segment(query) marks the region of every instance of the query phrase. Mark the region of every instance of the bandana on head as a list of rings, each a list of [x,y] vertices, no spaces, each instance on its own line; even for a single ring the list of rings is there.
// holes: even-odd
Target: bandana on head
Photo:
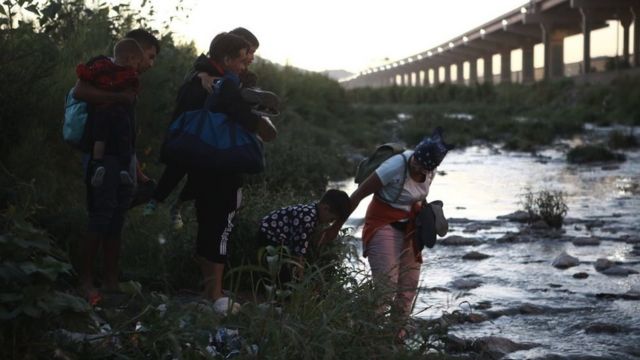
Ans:
[[[443,160],[448,151],[454,148],[454,146],[449,144],[444,143],[441,127],[437,127],[430,137],[425,137],[416,147],[414,153],[415,159],[429,171],[433,171]]]

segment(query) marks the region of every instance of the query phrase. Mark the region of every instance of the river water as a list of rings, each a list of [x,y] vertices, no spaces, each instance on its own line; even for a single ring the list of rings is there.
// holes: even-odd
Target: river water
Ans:
[[[421,287],[412,316],[431,319],[456,311],[467,313],[516,309],[526,303],[545,310],[534,314],[514,312],[475,324],[469,323],[453,326],[448,333],[465,338],[474,338],[493,335],[519,342],[538,343],[533,349],[511,353],[505,358],[514,359],[576,358],[640,359],[640,301],[606,294],[620,295],[633,291],[640,292],[640,275],[608,276],[596,271],[594,265],[597,258],[606,258],[640,273],[638,242],[640,232],[640,151],[626,152],[627,162],[611,165],[568,165],[561,146],[532,155],[499,151],[492,147],[477,146],[450,152],[439,169],[444,172],[435,177],[427,200],[443,200],[445,215],[450,219],[451,228],[448,236],[457,235],[479,239],[479,246],[436,246],[423,252],[424,262],[421,272]],[[516,233],[525,225],[496,218],[522,208],[520,201],[527,186],[533,190],[559,190],[564,192],[569,208],[562,238],[523,242],[505,242],[498,240],[509,232]],[[369,199],[365,199],[346,224],[355,228],[354,237],[359,238],[364,215]],[[563,270],[552,267],[552,262],[563,251],[579,259],[579,265]],[[479,280],[480,286],[459,291],[452,282],[459,279]],[[570,241],[576,237],[596,237],[601,242],[594,246],[576,246]],[[481,261],[462,260],[462,256],[471,251],[477,251],[491,256]],[[589,332],[589,327],[598,323],[614,324],[616,330]],[[356,188],[352,181],[336,185],[350,192]],[[585,279],[576,279],[572,275],[581,271],[590,275]],[[592,227],[585,225],[599,219],[601,224]]]

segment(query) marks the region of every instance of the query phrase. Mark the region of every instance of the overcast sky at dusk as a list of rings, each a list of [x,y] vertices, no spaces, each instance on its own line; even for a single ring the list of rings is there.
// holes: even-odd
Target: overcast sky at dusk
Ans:
[[[179,17],[172,23],[172,29],[182,41],[194,41],[199,51],[206,52],[211,38],[217,33],[242,26],[255,33],[261,43],[258,55],[273,62],[292,65],[304,69],[316,71],[339,69],[355,72],[391,61],[410,56],[462,35],[467,31],[527,3],[522,0],[494,0],[488,1],[466,0],[397,0],[393,1],[335,0],[312,1],[260,0],[229,1],[225,2],[206,0],[184,0],[185,13],[176,13],[174,1],[151,0],[155,7],[159,19],[166,19],[170,14]],[[618,38],[618,53],[622,52],[622,31],[618,29],[617,23],[613,22],[613,26],[592,33],[592,57],[616,54],[616,38]],[[565,39],[565,62],[580,62],[582,55],[581,35]],[[188,19],[182,14],[189,13]]]

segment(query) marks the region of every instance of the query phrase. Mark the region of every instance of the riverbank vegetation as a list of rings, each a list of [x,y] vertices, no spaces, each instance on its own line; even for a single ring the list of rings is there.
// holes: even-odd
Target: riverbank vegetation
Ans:
[[[623,77],[607,85],[593,84],[576,84],[570,79],[551,82],[540,82],[529,85],[511,84],[481,84],[466,86],[441,84],[435,87],[412,87],[362,88],[349,91],[348,95],[351,102],[365,108],[381,108],[393,105],[396,111],[412,115],[404,129],[405,134],[416,140],[421,129],[442,126],[455,137],[450,140],[464,146],[479,140],[494,143],[503,143],[507,150],[534,151],[559,139],[567,139],[583,132],[585,123],[603,126],[617,124],[632,126],[640,126],[640,110],[634,105],[640,93],[640,79],[636,77]],[[621,134],[623,138],[630,135],[633,139],[633,134]]]
[[[253,67],[263,88],[276,92],[284,101],[280,116],[273,119],[279,131],[278,140],[266,146],[268,168],[262,175],[248,177],[244,192],[245,201],[232,236],[231,270],[224,283],[245,304],[240,312],[224,318],[214,313],[208,304],[198,300],[199,272],[193,256],[196,217],[189,207],[185,210],[185,227],[179,231],[171,229],[167,210],[172,198],[152,217],[143,217],[140,208],[131,210],[124,232],[124,246],[121,257],[123,301],[94,308],[73,292],[78,280],[73,266],[81,256],[77,250],[85,235],[84,187],[79,153],[63,142],[60,135],[65,95],[75,81],[74,66],[98,54],[108,54],[115,41],[131,28],[147,27],[152,9],[133,10],[124,5],[87,8],[81,0],[4,2],[0,16],[0,110],[0,284],[0,357],[5,359],[114,357],[119,358],[211,358],[237,351],[243,357],[296,358],[424,358],[425,353],[440,351],[447,324],[414,329],[406,347],[394,344],[393,336],[400,326],[391,316],[374,316],[380,296],[373,291],[367,274],[345,266],[344,258],[358,262],[348,236],[310,260],[305,281],[294,286],[291,293],[268,293],[255,282],[256,278],[273,276],[274,269],[261,259],[254,239],[258,220],[269,211],[285,205],[318,199],[330,181],[352,177],[355,167],[347,154],[364,153],[393,136],[411,145],[436,126],[445,126],[448,140],[463,146],[478,140],[506,143],[507,148],[526,150],[581,131],[583,122],[639,124],[640,114],[631,101],[638,98],[638,81],[627,80],[625,93],[605,87],[580,87],[567,82],[552,84],[456,87],[365,89],[348,91],[324,76],[259,60]],[[161,50],[154,68],[142,76],[142,90],[137,103],[138,154],[145,173],[157,178],[162,170],[158,153],[178,88],[198,53],[192,44],[177,44],[166,23],[161,36]],[[18,22],[14,17],[19,10],[34,22]],[[388,131],[400,124],[397,134]],[[224,329],[238,330],[238,337]],[[409,114],[399,120],[398,113]]]

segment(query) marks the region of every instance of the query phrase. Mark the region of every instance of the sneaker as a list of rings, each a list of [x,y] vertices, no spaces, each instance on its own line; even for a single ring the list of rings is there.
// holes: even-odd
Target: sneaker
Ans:
[[[184,223],[181,214],[181,208],[179,205],[175,204],[170,208],[170,220],[174,229],[177,230],[181,229],[184,225]]]
[[[94,170],[91,179],[91,185],[94,187],[99,187],[103,184],[104,178],[106,171],[105,167],[101,165],[97,165]]]
[[[244,101],[245,101],[253,106],[253,110],[259,111],[267,116],[275,116],[279,114],[278,110],[280,103],[280,99],[275,93],[268,91],[256,88],[242,88],[241,91],[241,95]]]
[[[251,108],[251,112],[256,115],[265,117],[269,118],[270,117],[274,117],[279,115],[279,111],[273,109],[262,107],[261,105],[257,105]]]
[[[235,302],[228,297],[221,297],[214,301],[213,306],[213,310],[217,313],[221,315],[235,314],[239,312],[241,308],[241,306],[239,303]]]
[[[121,184],[128,185],[133,185],[133,180],[131,176],[128,171],[123,170],[121,171],[120,172],[120,178]]]
[[[143,216],[149,216],[153,214],[157,209],[157,203],[156,201],[152,199],[145,205],[143,212]]]

